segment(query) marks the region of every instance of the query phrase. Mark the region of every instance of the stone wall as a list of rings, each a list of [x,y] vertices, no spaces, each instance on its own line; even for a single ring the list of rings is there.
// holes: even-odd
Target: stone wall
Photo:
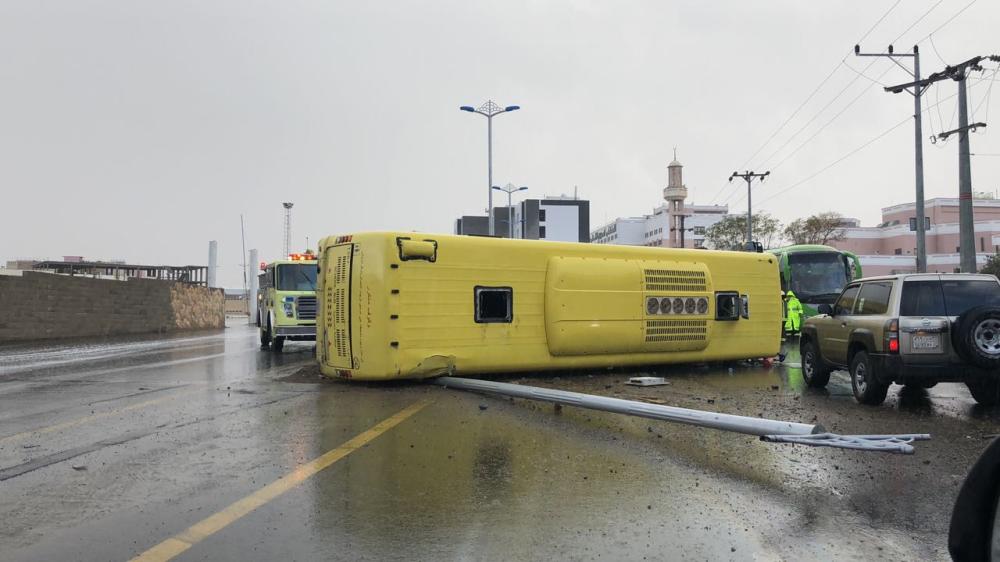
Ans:
[[[222,290],[158,280],[134,279],[123,281],[75,277],[36,272],[25,272],[22,276],[0,276],[0,344],[8,342],[60,338],[106,336],[218,328],[224,328],[224,295]]]

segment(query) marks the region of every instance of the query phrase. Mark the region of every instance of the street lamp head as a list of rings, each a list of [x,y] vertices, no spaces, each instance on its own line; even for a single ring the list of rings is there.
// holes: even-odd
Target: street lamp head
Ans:
[[[517,191],[526,190],[529,188],[527,186],[523,186],[517,189],[519,190]]]
[[[505,113],[506,112],[518,110],[520,109],[520,106],[516,105],[512,105],[504,108]]]
[[[469,106],[462,106],[461,105],[460,110],[470,112],[475,112],[475,110],[473,107]]]
[[[503,191],[503,189],[501,187],[497,186],[492,186],[493,191],[494,190]]]

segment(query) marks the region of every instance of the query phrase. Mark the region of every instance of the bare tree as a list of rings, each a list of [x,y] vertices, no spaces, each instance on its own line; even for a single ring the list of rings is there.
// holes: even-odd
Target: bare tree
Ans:
[[[711,248],[719,250],[731,250],[738,251],[746,249],[746,215],[729,215],[707,229],[705,235],[706,241]],[[770,248],[783,228],[781,223],[775,218],[764,212],[760,212],[753,215],[753,233],[755,240],[761,243],[766,248]]]
[[[843,217],[840,213],[832,212],[824,212],[802,219],[797,219],[789,224],[784,230],[784,236],[794,244],[827,244],[832,241],[842,240],[845,236],[843,222]]]

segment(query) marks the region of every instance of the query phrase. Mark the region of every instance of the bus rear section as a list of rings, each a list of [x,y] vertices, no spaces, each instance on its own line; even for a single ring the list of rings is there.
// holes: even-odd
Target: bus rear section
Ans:
[[[781,306],[777,259],[769,254],[664,249],[404,233],[365,233],[324,239],[320,244],[318,291],[320,302],[317,326],[318,358],[325,375],[362,380],[420,378],[442,375],[595,368],[746,359],[773,356],[779,351]]]
[[[792,291],[803,306],[803,319],[817,314],[818,306],[822,304],[833,304],[846,284],[862,276],[860,261],[855,254],[828,246],[812,244],[802,244],[767,251],[777,257],[781,274],[782,290]]]

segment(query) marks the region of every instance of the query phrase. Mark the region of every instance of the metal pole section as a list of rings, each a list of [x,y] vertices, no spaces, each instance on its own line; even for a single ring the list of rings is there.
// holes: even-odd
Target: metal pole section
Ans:
[[[924,184],[922,140],[922,124],[921,101],[923,89],[919,87],[914,87],[913,95],[915,112],[914,116],[915,122],[915,176],[916,198],[915,206],[916,216],[916,272],[923,273],[927,271],[927,263],[925,223]],[[918,48],[915,44],[913,48],[914,66],[914,79],[917,83],[920,79],[920,60]]]
[[[489,235],[493,236],[495,233],[493,210],[492,189],[493,184],[492,179],[492,115],[487,115],[488,123],[488,213]]]
[[[214,240],[209,242],[209,247],[208,266],[206,278],[207,287],[212,288],[217,287],[216,275],[217,273],[217,255],[218,245],[217,241]]]
[[[249,324],[254,325],[257,323],[259,312],[257,304],[258,284],[258,276],[256,270],[258,262],[258,249],[251,249],[249,252],[249,291],[248,300]]]
[[[747,196],[747,204],[748,208],[747,213],[747,251],[753,251],[752,223],[751,204],[751,188],[752,176],[746,177],[748,195]]]
[[[457,389],[496,394],[635,416],[759,436],[770,435],[812,435],[826,432],[822,426],[780,421],[680,408],[551,389],[472,379],[445,376],[431,380],[434,384]]]
[[[512,191],[508,191],[508,237],[513,240],[513,218],[512,195]]]
[[[250,316],[248,282],[248,265],[246,262],[247,253],[246,252],[245,229],[244,224],[244,217],[241,213],[241,259],[243,267],[243,283],[245,302],[247,309],[248,318]]]
[[[966,82],[966,72],[962,68],[962,74],[958,81],[959,145],[959,175],[960,265],[962,273],[976,273],[976,257],[970,162],[970,154]]]

